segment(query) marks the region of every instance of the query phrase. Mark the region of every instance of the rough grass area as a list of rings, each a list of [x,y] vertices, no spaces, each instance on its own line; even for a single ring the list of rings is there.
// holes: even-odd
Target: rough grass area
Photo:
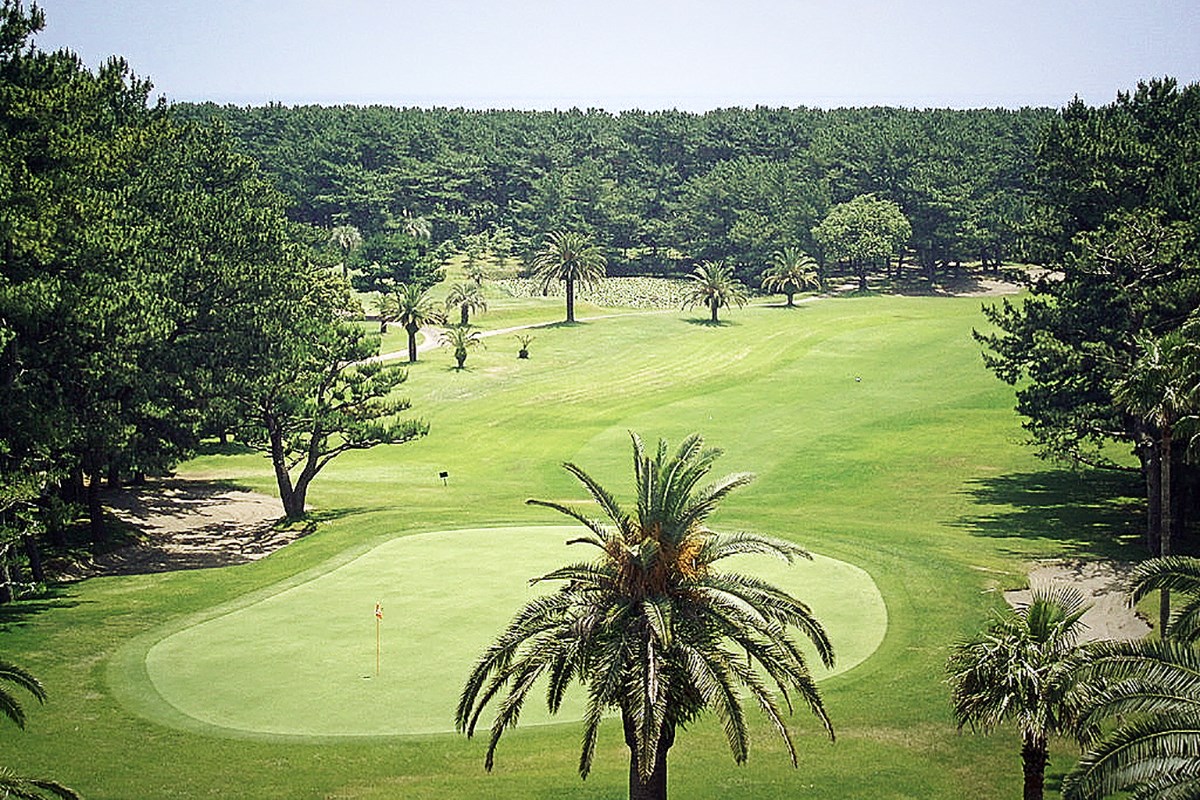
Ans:
[[[976,629],[1003,600],[998,590],[1022,585],[1028,560],[1048,556],[1133,556],[1137,549],[1136,486],[1056,469],[1033,458],[1012,408],[1011,390],[985,371],[970,331],[984,324],[976,298],[825,297],[795,309],[751,307],[730,312],[714,327],[701,311],[633,315],[539,329],[527,361],[492,341],[458,372],[448,351],[432,351],[410,368],[405,393],[433,426],[426,440],[342,456],[312,485],[319,530],[259,562],[220,569],[96,579],[60,588],[50,597],[0,609],[4,656],[43,678],[49,701],[30,708],[28,731],[0,728],[0,762],[29,774],[53,774],[92,800],[231,796],[253,798],[611,798],[624,796],[628,764],[618,725],[604,725],[593,772],[585,783],[576,774],[580,728],[572,723],[523,726],[506,734],[493,775],[482,770],[484,743],[448,733],[340,738],[336,741],[214,734],[159,716],[164,699],[135,689],[151,679],[144,655],[172,629],[282,596],[400,536],[455,529],[562,524],[553,512],[524,505],[525,498],[581,500],[581,490],[559,464],[573,460],[623,497],[630,497],[628,431],[675,440],[695,430],[726,450],[716,472],[755,471],[759,479],[733,495],[712,520],[714,527],[779,535],[865,571],[879,588],[889,621],[883,641],[865,662],[820,684],[839,738],[831,744],[805,710],[792,718],[801,764],[794,770],[766,721],[753,711],[750,763],[734,765],[717,722],[703,719],[680,734],[670,760],[672,796],[679,798],[923,798],[1005,800],[1020,794],[1019,743],[1011,731],[984,737],[955,732],[942,668],[950,643]],[[211,454],[181,467],[185,477],[219,477],[272,493],[270,466],[260,456]],[[489,324],[561,320],[562,300],[531,298],[489,310]],[[473,558],[441,562],[432,573],[453,593],[483,595]],[[373,595],[355,612],[368,646],[329,664],[362,675],[371,653]],[[342,700],[315,676],[300,691],[320,717]],[[209,670],[213,695],[235,692],[242,676],[223,662]],[[1057,742],[1049,773],[1051,794],[1078,750]],[[447,617],[441,624],[478,635],[485,626],[479,620]],[[451,696],[465,676],[447,669],[437,691]],[[385,587],[404,599],[414,583],[401,574]],[[388,630],[406,601],[383,598]],[[321,627],[320,610],[297,604],[294,612]],[[853,605],[838,627],[856,624]]]

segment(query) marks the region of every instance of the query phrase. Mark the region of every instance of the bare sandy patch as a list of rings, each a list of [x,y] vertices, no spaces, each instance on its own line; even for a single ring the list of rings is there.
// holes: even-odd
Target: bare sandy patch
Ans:
[[[258,493],[231,489],[206,481],[171,478],[152,481],[143,487],[133,487],[106,497],[106,506],[113,516],[141,531],[142,542],[94,557],[89,563],[76,565],[66,577],[77,578],[118,574],[138,574],[225,566],[258,560],[307,533],[299,526],[276,530],[275,524],[282,516],[278,499]]]
[[[1083,638],[1088,641],[1105,640],[1137,640],[1150,633],[1150,625],[1128,605],[1129,573],[1134,565],[1130,563],[1071,559],[1037,563],[1029,572],[1030,589],[1004,592],[1006,600],[1015,607],[1028,604],[1033,590],[1049,588],[1059,585],[1075,586],[1092,605],[1082,618],[1087,630]]]

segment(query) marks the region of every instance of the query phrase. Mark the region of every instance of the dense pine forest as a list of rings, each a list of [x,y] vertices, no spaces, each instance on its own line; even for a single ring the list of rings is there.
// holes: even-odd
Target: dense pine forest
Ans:
[[[518,247],[554,230],[570,229],[590,234],[606,249],[612,274],[681,272],[699,260],[726,261],[744,278],[755,278],[776,251],[789,247],[820,254],[811,230],[833,206],[865,194],[896,202],[912,225],[911,252],[929,274],[968,260],[988,266],[1032,258],[1031,245],[1022,235],[1031,223],[1032,172],[1044,132],[1055,114],[1049,109],[951,111],[884,108],[825,110],[801,108],[728,109],[707,113],[576,110],[548,112],[401,109],[385,107],[221,107],[210,105],[176,105],[176,117],[223,124],[292,201],[292,218],[321,227],[355,226],[367,240],[367,251],[384,248],[407,217],[429,220],[434,241],[470,242],[472,236],[512,237]]]

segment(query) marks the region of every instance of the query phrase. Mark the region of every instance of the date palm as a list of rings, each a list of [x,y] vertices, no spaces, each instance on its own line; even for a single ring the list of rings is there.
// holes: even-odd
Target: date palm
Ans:
[[[443,318],[436,308],[433,301],[424,288],[416,284],[400,286],[395,296],[395,305],[393,309],[393,319],[405,328],[408,338],[408,350],[409,362],[417,362],[417,353],[416,336],[421,327],[442,322]]]
[[[450,328],[442,333],[441,346],[453,349],[458,369],[463,369],[469,348],[481,345],[480,333],[464,325]]]
[[[1063,781],[1064,800],[1096,800],[1124,791],[1135,800],[1155,798],[1192,798],[1200,796],[1200,654],[1193,645],[1171,640],[1144,640],[1132,642],[1106,642],[1096,645],[1088,664],[1080,674],[1081,682],[1092,684],[1082,722],[1081,739],[1089,749]],[[1096,730],[1111,730],[1103,739],[1095,735]]]
[[[354,225],[340,225],[331,230],[329,242],[340,251],[342,259],[341,263],[343,276],[347,276],[349,259],[353,252],[363,244],[363,238],[359,230]]]
[[[532,276],[541,283],[543,292],[554,282],[564,282],[566,292],[566,322],[575,322],[574,310],[575,284],[588,285],[595,284],[606,276],[606,259],[599,247],[595,245],[587,235],[568,231],[558,231],[547,234],[542,247],[533,260]]]
[[[785,293],[787,300],[787,307],[794,306],[794,295],[807,289],[819,287],[820,283],[817,262],[809,255],[795,248],[787,248],[775,254],[772,265],[762,274],[762,287],[769,291]]]
[[[20,728],[25,727],[25,714],[18,699],[4,684],[12,684],[27,691],[40,702],[44,702],[46,695],[43,686],[31,673],[11,663],[0,661],[0,695],[0,712]],[[72,790],[52,780],[24,777],[5,767],[0,767],[0,796],[30,800],[38,800],[50,796],[71,800],[78,800],[78,795]]]
[[[952,688],[953,711],[960,730],[967,725],[987,732],[1006,722],[1015,722],[1022,740],[1023,800],[1042,800],[1044,793],[1044,775],[1048,759],[1048,736],[1069,731],[1072,721],[1071,689],[1074,683],[1073,672],[1082,657],[1078,641],[1086,626],[1081,619],[1087,608],[1081,593],[1070,586],[1053,590],[1035,591],[1028,605],[996,615],[981,635],[954,646],[947,662],[948,678]]]
[[[469,315],[473,312],[485,312],[487,308],[487,303],[480,285],[474,282],[459,283],[452,286],[445,301],[445,306],[448,312],[457,308],[460,314],[460,325],[466,327],[469,323]]]
[[[1167,591],[1184,595],[1184,600],[1166,626],[1160,629],[1160,637],[1195,645],[1200,643],[1200,558],[1189,556],[1168,556],[1148,560],[1137,565],[1129,575],[1131,596],[1130,601],[1133,606],[1155,591]]]
[[[484,764],[490,771],[501,734],[516,723],[535,680],[547,678],[549,711],[557,712],[568,684],[578,681],[587,691],[579,772],[585,778],[592,765],[600,722],[606,711],[618,711],[630,755],[629,798],[666,798],[667,756],[679,730],[707,710],[719,719],[735,761],[744,763],[750,746],[743,698],[752,698],[782,738],[795,766],[796,752],[779,703],[792,711],[793,694],[819,718],[832,739],[833,730],[812,675],[791,630],[793,626],[814,644],[821,660],[831,667],[834,654],[824,630],[806,605],[772,585],[747,574],[719,571],[717,562],[744,553],[770,554],[789,560],[811,556],[796,544],[748,533],[717,534],[705,522],[724,497],[754,477],[740,472],[701,487],[720,451],[706,448],[700,435],[688,436],[673,454],[662,440],[653,453],[632,433],[636,507],[629,512],[591,476],[574,464],[564,464],[603,512],[603,518],[553,501],[526,501],[564,513],[584,526],[582,535],[568,542],[597,548],[596,560],[576,562],[533,580],[560,583],[553,592],[529,602],[479,658],[462,691],[456,715],[457,728],[471,737],[485,706],[501,695]]]
[[[711,322],[717,323],[719,309],[723,307],[743,306],[747,299],[747,292],[744,286],[733,277],[732,268],[719,263],[705,261],[697,266],[690,276],[693,282],[684,301],[684,309],[702,305],[711,311]]]
[[[1156,590],[1168,588],[1188,597],[1166,631],[1169,638],[1157,641],[1109,642],[1094,645],[1078,676],[1083,707],[1078,726],[1079,737],[1089,750],[1063,782],[1063,796],[1069,800],[1091,800],[1126,790],[1134,798],[1200,797],[1200,654],[1195,645],[1200,636],[1196,615],[1200,612],[1200,558],[1183,556],[1152,559],[1137,566],[1131,575],[1131,603]]]

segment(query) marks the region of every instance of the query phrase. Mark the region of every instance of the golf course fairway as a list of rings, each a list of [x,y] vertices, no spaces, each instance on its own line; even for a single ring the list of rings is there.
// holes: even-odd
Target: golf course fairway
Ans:
[[[564,544],[580,530],[562,526],[491,528],[434,532],[393,539],[304,582],[259,594],[245,603],[141,641],[143,692],[172,708],[154,716],[234,735],[324,737],[420,734],[451,731],[458,692],[475,659],[528,599],[554,585],[531,587],[528,580],[572,561],[592,558],[590,547]],[[752,573],[777,584],[811,606],[829,634],[838,655],[834,673],[848,670],[868,657],[882,640],[888,621],[882,598],[869,574],[853,565],[814,554],[814,559],[789,563],[765,556],[731,558],[722,568]],[[522,725],[551,722],[541,694],[535,693],[522,714]],[[555,722],[580,718],[581,693],[567,701]],[[809,664],[820,678],[830,674],[812,654]],[[377,658],[375,603],[382,605]]]

